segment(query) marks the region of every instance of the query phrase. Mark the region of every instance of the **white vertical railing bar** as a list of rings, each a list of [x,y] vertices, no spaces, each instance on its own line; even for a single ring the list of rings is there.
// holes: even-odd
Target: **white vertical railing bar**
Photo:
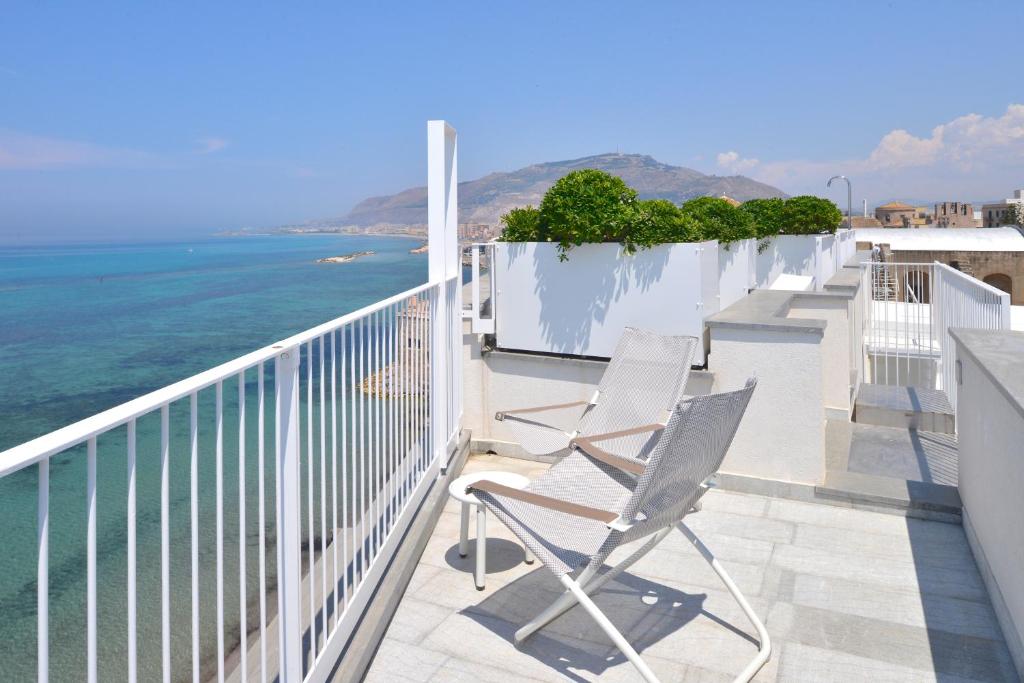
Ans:
[[[96,460],[97,438],[92,436],[87,442],[87,677],[88,683],[97,683],[97,603],[96,580],[96,526],[97,522],[96,479]]]
[[[331,422],[332,486],[332,531],[331,535],[333,552],[333,577],[332,590],[334,597],[334,605],[335,627],[340,616],[340,604],[338,583],[339,579],[338,507],[338,469],[337,390],[336,384],[337,374],[337,345],[338,331],[332,331],[330,348],[331,360]]]
[[[325,365],[325,337],[321,336],[318,340],[319,354],[319,390],[320,408],[319,412],[320,434],[320,448],[319,452],[320,474],[320,518],[321,540],[321,578],[322,630],[326,641],[328,632],[327,585],[327,552],[326,545],[327,541],[326,524],[327,517],[326,500],[327,493],[326,468],[327,453],[326,448],[326,411],[325,390],[326,386]]]
[[[169,555],[170,551],[169,510],[169,405],[165,404],[161,409],[161,492],[160,496],[161,514],[161,624],[162,646],[162,673],[164,683],[170,683],[171,676],[170,645],[170,594]]]
[[[314,490],[313,467],[313,385],[312,364],[313,360],[312,341],[306,343],[306,449],[307,471],[307,501],[308,563],[309,569],[308,573],[310,628],[310,661],[316,658],[317,642],[315,616],[316,612],[315,585],[314,507],[313,502]]]
[[[44,458],[38,462],[37,537],[38,556],[37,561],[37,681],[42,682],[48,681],[49,638],[48,625],[48,562],[49,534],[48,529],[49,513],[49,458]]]
[[[348,577],[349,569],[348,546],[349,521],[348,516],[349,479],[348,454],[348,435],[347,392],[345,387],[347,362],[347,355],[349,346],[346,342],[347,329],[343,326],[339,331],[340,381],[340,391],[341,405],[340,409],[341,421],[341,497],[342,520],[341,524],[342,536],[340,543],[342,547],[341,579],[342,591],[341,600],[343,607],[347,608],[348,600]]]
[[[245,371],[238,374],[238,408],[239,422],[238,445],[238,473],[239,533],[239,609],[240,655],[239,668],[241,681],[248,681],[247,662],[247,579],[246,548],[246,507],[245,503],[246,491],[246,445],[245,434],[246,430],[245,399]]]
[[[133,417],[127,424],[127,468],[128,472],[127,505],[127,628],[128,681],[134,683],[137,679],[137,611],[136,560],[136,421]]]
[[[284,683],[290,683],[301,680],[303,668],[301,606],[301,544],[300,433],[298,400],[299,390],[299,347],[295,346],[279,353],[275,360],[275,432],[277,546],[279,646],[280,680]]]
[[[387,391],[384,398],[386,409],[388,436],[386,448],[387,452],[387,471],[388,493],[387,503],[388,515],[388,524],[387,529],[389,535],[393,528],[395,517],[395,498],[397,481],[395,466],[395,417],[393,392],[395,351],[394,316],[395,311],[394,307],[389,307],[386,314],[387,334],[387,357],[386,361],[387,375]]]
[[[190,460],[191,570],[191,606],[192,628],[192,659],[193,683],[200,683],[200,677],[199,584],[198,475],[198,396],[196,391],[190,395]]]
[[[259,573],[260,653],[260,683],[266,683],[267,679],[266,615],[266,568],[265,495],[265,373],[264,362],[257,364],[257,449],[258,471]]]
[[[379,386],[376,391],[370,394],[374,404],[373,424],[374,428],[373,436],[374,448],[372,453],[374,466],[372,483],[375,509],[373,518],[374,538],[374,550],[371,561],[376,561],[382,542],[382,521],[381,509],[383,464],[382,459],[382,444],[383,422],[381,414],[381,399]],[[374,369],[370,379],[375,383],[380,381],[382,340],[381,327],[382,316],[380,312],[375,312],[374,317],[373,331]]]
[[[216,385],[215,428],[216,433],[215,454],[216,520],[216,576],[217,616],[217,677],[219,683],[224,683],[224,620],[223,545],[223,389],[223,382],[219,380]]]
[[[364,456],[362,444],[363,434],[362,420],[363,406],[363,396],[358,384],[363,372],[363,360],[364,350],[363,337],[364,323],[361,318],[353,329],[353,355],[351,367],[352,415],[352,468],[353,472],[352,519],[353,576],[352,583],[354,590],[362,574],[363,564],[362,540],[365,536],[365,519],[363,514]]]

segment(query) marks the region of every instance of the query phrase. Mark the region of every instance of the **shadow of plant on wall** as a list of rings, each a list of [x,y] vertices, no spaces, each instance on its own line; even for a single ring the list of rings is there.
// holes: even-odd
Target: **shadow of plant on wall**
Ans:
[[[540,302],[540,329],[549,348],[559,353],[579,353],[591,346],[591,338],[595,325],[603,325],[612,306],[632,293],[645,293],[661,280],[670,258],[670,248],[666,245],[639,251],[631,255],[624,254],[621,246],[614,244],[597,244],[575,247],[571,261],[561,262],[553,249],[537,248],[533,254],[535,292]],[[636,305],[638,300],[635,296],[630,302],[630,309],[623,312],[626,325],[634,318],[636,326],[650,327],[651,313],[644,311],[649,307]],[[511,260],[518,254],[525,256],[525,245],[510,245],[508,253]],[[665,305],[670,303],[660,299],[657,305]],[[666,318],[671,312],[666,310],[661,317]]]

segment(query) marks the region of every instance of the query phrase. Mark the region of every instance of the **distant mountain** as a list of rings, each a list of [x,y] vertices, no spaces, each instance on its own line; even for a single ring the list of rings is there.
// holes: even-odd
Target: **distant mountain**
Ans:
[[[727,195],[742,202],[754,198],[781,197],[788,196],[779,189],[742,176],[724,176],[706,175],[693,169],[664,164],[646,155],[609,153],[572,160],[535,164],[512,172],[492,173],[479,179],[460,183],[458,189],[459,223],[497,225],[502,214],[513,208],[529,204],[538,205],[544,193],[557,179],[574,170],[586,168],[600,169],[621,177],[627,184],[636,189],[642,198],[663,198],[679,203],[695,197]],[[346,217],[331,222],[363,227],[378,225],[423,225],[427,219],[427,196],[425,187],[416,187],[392,195],[369,198],[356,205]]]

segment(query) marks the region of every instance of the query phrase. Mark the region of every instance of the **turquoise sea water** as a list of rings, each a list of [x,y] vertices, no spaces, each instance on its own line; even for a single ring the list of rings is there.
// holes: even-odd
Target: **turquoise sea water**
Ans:
[[[346,236],[286,236],[215,239],[177,243],[0,249],[0,451],[426,281],[427,257],[408,253],[418,242],[401,238]],[[80,447],[53,459],[50,478],[50,655],[52,680],[83,680],[85,668],[85,457]],[[34,680],[36,665],[36,534],[37,468],[30,467],[0,481],[0,681]],[[125,436],[123,427],[100,439],[98,463],[98,527],[99,656],[102,681],[125,679],[126,615]],[[138,421],[138,588],[140,680],[150,680],[160,668],[159,579],[159,415],[151,415]],[[173,679],[190,679],[190,675],[188,401],[171,408],[171,554]],[[213,391],[200,394],[200,583],[204,670],[210,672],[215,651],[214,503],[211,422]],[[225,544],[226,650],[239,644],[237,418],[225,420],[225,537],[235,542]],[[251,454],[246,460],[247,518],[247,585],[255,596],[256,466]],[[254,372],[247,378],[247,441],[255,444]],[[316,258],[359,251],[377,252],[348,264],[315,264]],[[236,409],[237,383],[225,387],[225,415]],[[250,607],[250,629],[256,618]]]

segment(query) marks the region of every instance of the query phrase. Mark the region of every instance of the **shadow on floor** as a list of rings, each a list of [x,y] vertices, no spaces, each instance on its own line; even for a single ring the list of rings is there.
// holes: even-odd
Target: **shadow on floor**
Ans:
[[[642,656],[646,649],[686,626],[701,615],[756,645],[757,640],[742,629],[703,609],[707,594],[680,591],[625,572],[594,597],[595,603]],[[529,655],[572,680],[585,680],[573,671],[583,670],[599,676],[609,669],[626,661],[625,657],[610,641],[590,615],[578,605],[517,647],[519,651]],[[510,643],[514,643],[514,632],[550,604],[561,592],[561,586],[550,572],[540,568],[508,584],[477,605],[462,610],[461,614],[476,621]]]

